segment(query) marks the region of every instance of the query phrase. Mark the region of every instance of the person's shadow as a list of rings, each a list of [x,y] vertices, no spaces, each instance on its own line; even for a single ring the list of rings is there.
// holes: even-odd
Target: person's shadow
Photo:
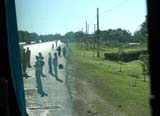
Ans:
[[[41,97],[48,96],[48,94],[43,91],[39,94],[41,94]]]
[[[50,73],[57,81],[62,82],[64,81],[62,80],[57,77],[51,72]]]

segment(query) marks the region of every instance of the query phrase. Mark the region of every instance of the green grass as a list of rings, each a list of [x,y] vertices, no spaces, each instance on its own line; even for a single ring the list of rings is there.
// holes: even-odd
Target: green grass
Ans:
[[[69,58],[76,68],[76,75],[78,79],[84,80],[91,84],[97,94],[98,95],[105,100],[115,107],[116,109],[126,113],[127,115],[128,116],[150,116],[149,96],[150,94],[150,84],[149,80],[146,82],[141,81],[143,80],[142,78],[138,78],[138,79],[128,76],[128,74],[136,73],[141,74],[141,68],[137,60],[129,63],[125,63],[122,67],[122,72],[119,72],[119,64],[115,62],[104,60],[100,58],[93,58],[92,55],[92,51],[85,51],[85,57],[84,55],[84,51],[81,50],[76,47],[76,44],[71,43],[73,44],[70,44],[70,51],[71,49],[70,55],[73,57]],[[122,107],[120,108],[117,106],[121,105]],[[97,106],[97,110],[101,111]],[[135,83],[136,81],[136,85],[135,87]]]

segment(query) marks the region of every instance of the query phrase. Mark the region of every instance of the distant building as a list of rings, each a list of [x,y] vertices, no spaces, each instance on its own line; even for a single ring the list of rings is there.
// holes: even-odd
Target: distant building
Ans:
[[[19,42],[20,45],[25,45],[27,43],[25,42]]]
[[[127,44],[123,46],[125,47],[134,47],[139,45],[141,43],[127,43]]]
[[[130,45],[139,45],[141,43],[127,43]]]
[[[37,42],[33,41],[30,43],[33,44]]]

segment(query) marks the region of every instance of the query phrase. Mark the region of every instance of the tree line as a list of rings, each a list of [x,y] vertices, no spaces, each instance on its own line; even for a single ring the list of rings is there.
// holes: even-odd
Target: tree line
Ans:
[[[141,44],[147,43],[147,35],[148,37],[147,30],[147,22],[146,20],[140,25],[140,29],[134,32],[133,34],[131,33],[127,30],[119,28],[117,29],[111,29],[100,31],[99,36],[100,37],[99,40],[100,44],[106,46],[111,47],[109,46],[117,47],[123,45],[121,44],[132,43],[143,43]],[[27,31],[18,31],[19,35],[19,41],[21,42],[25,42],[29,43],[33,41],[35,42],[39,42],[39,40],[44,41],[62,40],[70,41],[74,41],[81,42],[87,40],[88,38],[95,37],[96,39],[96,32],[92,34],[87,34],[81,31],[73,32],[72,31],[68,32],[64,35],[58,34],[38,35],[38,34],[34,32],[35,33],[30,33]]]
[[[29,44],[29,43],[34,42],[38,43],[41,39],[42,42],[48,41],[59,40],[63,39],[63,35],[62,37],[61,34],[56,34],[52,35],[54,34],[42,35],[38,35],[38,34],[34,32],[32,33],[27,32],[29,31],[24,31],[20,30],[22,31],[18,31],[19,37],[19,42],[25,42]]]

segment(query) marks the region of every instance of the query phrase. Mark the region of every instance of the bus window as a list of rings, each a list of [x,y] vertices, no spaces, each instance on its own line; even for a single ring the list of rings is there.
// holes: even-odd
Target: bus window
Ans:
[[[16,4],[16,9],[18,29],[21,58],[21,63],[24,85],[27,109],[28,115],[45,115],[76,116],[86,116],[90,115],[97,116],[105,116],[110,115],[119,116],[139,116],[143,115],[147,116],[151,116],[151,111],[149,102],[150,90],[150,81],[148,45],[147,13],[145,0],[137,1],[139,0],[128,0],[98,1],[84,0],[80,1],[68,0],[60,0],[56,1],[50,0],[15,0]]]

